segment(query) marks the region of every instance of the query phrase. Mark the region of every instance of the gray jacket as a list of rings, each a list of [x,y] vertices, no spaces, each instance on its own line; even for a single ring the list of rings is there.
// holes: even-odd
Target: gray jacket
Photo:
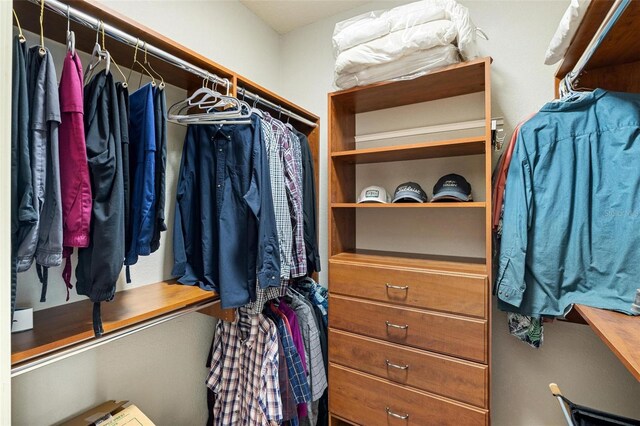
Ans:
[[[30,126],[31,166],[36,210],[39,214],[37,222],[17,249],[17,272],[29,270],[35,256],[37,264],[47,267],[60,266],[62,259],[62,214],[59,172],[58,129],[61,120],[56,73],[51,53],[47,50],[44,56],[39,55],[39,45],[29,49],[27,59],[28,91],[31,109]]]

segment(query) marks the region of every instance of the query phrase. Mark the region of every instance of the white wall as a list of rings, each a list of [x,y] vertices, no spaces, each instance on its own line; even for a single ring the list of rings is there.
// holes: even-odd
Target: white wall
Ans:
[[[557,382],[565,394],[577,402],[617,413],[640,418],[640,385],[587,326],[561,323],[545,325],[545,342],[542,349],[533,350],[508,334],[505,315],[494,308],[492,380],[492,419],[494,425],[505,426],[532,425],[565,425],[559,406],[547,389],[548,382]],[[491,40],[479,42],[482,55],[492,56],[492,115],[505,117],[505,129],[508,135],[517,122],[553,97],[552,85],[555,68],[543,65],[544,52],[568,1],[478,1],[460,0],[469,8],[476,23],[486,31]],[[324,262],[321,280],[326,285],[327,235],[327,92],[332,91],[333,56],[331,39],[334,23],[362,12],[396,6],[405,2],[376,2],[295,30],[283,36],[281,94],[320,115],[322,121],[320,167],[321,178],[320,193],[321,254]],[[361,187],[374,176],[393,190],[397,184],[419,172],[419,167],[387,169],[376,175],[361,168],[358,172]],[[386,212],[365,212],[368,228],[384,228],[389,218]],[[375,120],[358,117],[358,131],[377,125]],[[369,233],[358,233],[359,246],[375,244]],[[391,235],[377,235],[378,242],[393,243]],[[386,117],[395,127],[402,116],[395,114]],[[474,244],[480,236],[471,234],[470,250],[477,250]],[[429,174],[421,173],[421,183],[434,181]],[[456,119],[469,119],[458,116],[469,110],[456,110]],[[430,247],[423,246],[412,250],[430,252]],[[403,212],[403,219],[409,220],[410,213]],[[442,169],[442,164],[430,163],[436,167]],[[427,185],[423,187],[429,193],[432,189]],[[459,238],[461,246],[466,242]]]
[[[214,322],[212,318],[196,313],[166,323],[14,378],[11,384],[12,424],[29,426],[51,424],[70,417],[108,399],[131,399],[159,425],[189,425],[204,424],[206,418],[205,365],[213,334]],[[102,1],[108,6],[228,67],[275,91],[279,82],[279,35],[238,2],[171,1]],[[169,279],[173,260],[172,243],[173,205],[185,128],[169,123],[168,130],[167,188],[167,222],[169,229],[162,237],[161,249],[148,257],[143,257],[132,269],[133,287]],[[33,269],[19,275],[18,303],[39,309],[64,303],[65,291],[60,275],[62,268],[51,268],[47,303],[39,304],[40,285]],[[54,56],[59,77],[64,51],[63,45],[46,41]],[[167,86],[167,101],[169,105],[185,96],[184,90]],[[118,285],[118,290],[127,288],[122,273]],[[38,42],[36,35],[28,34],[30,44]],[[3,341],[2,360],[9,356]],[[9,170],[9,156],[5,155],[6,165],[2,170]],[[72,290],[72,300],[82,299]],[[87,64],[87,55],[82,55],[83,64]],[[107,47],[116,41],[106,39]],[[130,80],[137,86],[137,75]],[[0,425],[9,423],[1,420]]]

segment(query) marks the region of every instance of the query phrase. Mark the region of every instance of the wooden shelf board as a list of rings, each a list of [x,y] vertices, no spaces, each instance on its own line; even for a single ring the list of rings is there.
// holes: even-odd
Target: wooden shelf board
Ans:
[[[432,71],[421,77],[409,80],[376,83],[335,92],[330,95],[331,102],[338,104],[354,113],[360,113],[441,99],[485,91],[485,69],[491,63],[491,58],[482,58],[445,67]]]
[[[105,334],[131,326],[185,308],[214,301],[219,299],[216,293],[203,290],[198,287],[182,285],[172,282],[161,282],[118,292],[113,300],[101,304],[102,317]],[[11,361],[13,365],[95,338],[93,330],[92,315],[93,303],[87,299],[34,312],[34,329],[12,334],[12,352]]]
[[[432,208],[473,208],[486,209],[486,202],[440,202],[432,203],[428,202],[426,203],[389,203],[385,204],[381,203],[332,203],[331,208],[356,208],[379,209],[412,209],[419,208],[417,209]]]
[[[622,313],[595,308],[582,305],[575,305],[574,309],[584,318],[594,331],[614,353],[637,380],[640,381],[640,316],[630,316]]]
[[[636,47],[640,41],[640,34],[637,30],[637,24],[640,20],[640,2],[632,1],[617,22],[611,29],[585,67],[587,77],[588,71],[601,68],[636,62],[640,61],[640,50]],[[613,4],[614,0],[593,0],[589,5],[582,21],[567,51],[561,64],[556,73],[556,78],[562,78],[573,69],[582,54],[585,50]]]
[[[420,254],[360,249],[356,249],[355,251],[351,251],[339,253],[330,257],[330,262],[375,264],[396,267],[443,271],[481,275],[486,275],[486,263],[484,258],[475,258],[451,256]]]
[[[404,161],[457,156],[477,155],[481,155],[485,153],[485,136],[465,138],[451,140],[382,147],[365,149],[359,149],[335,152],[331,154],[332,159],[358,164],[377,163],[399,161]]]

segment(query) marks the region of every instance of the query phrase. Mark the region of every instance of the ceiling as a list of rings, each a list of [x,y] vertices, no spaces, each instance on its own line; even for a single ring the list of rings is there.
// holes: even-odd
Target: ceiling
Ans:
[[[359,6],[367,3],[370,1],[348,0],[337,1],[330,0],[240,0],[243,4],[280,34],[284,34],[295,29],[336,14]]]

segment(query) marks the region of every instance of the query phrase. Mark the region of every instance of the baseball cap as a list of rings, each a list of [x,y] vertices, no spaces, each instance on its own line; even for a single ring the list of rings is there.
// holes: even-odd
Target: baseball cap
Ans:
[[[371,202],[380,203],[388,203],[390,198],[385,188],[378,186],[368,186],[362,190],[358,198],[357,203],[373,203]]]
[[[425,203],[428,199],[427,195],[418,183],[412,182],[405,182],[397,187],[394,194],[393,203],[412,202]]]
[[[448,174],[439,179],[433,189],[433,195],[432,202],[436,202],[441,200],[452,201],[472,201],[471,186],[463,176],[456,174]]]

